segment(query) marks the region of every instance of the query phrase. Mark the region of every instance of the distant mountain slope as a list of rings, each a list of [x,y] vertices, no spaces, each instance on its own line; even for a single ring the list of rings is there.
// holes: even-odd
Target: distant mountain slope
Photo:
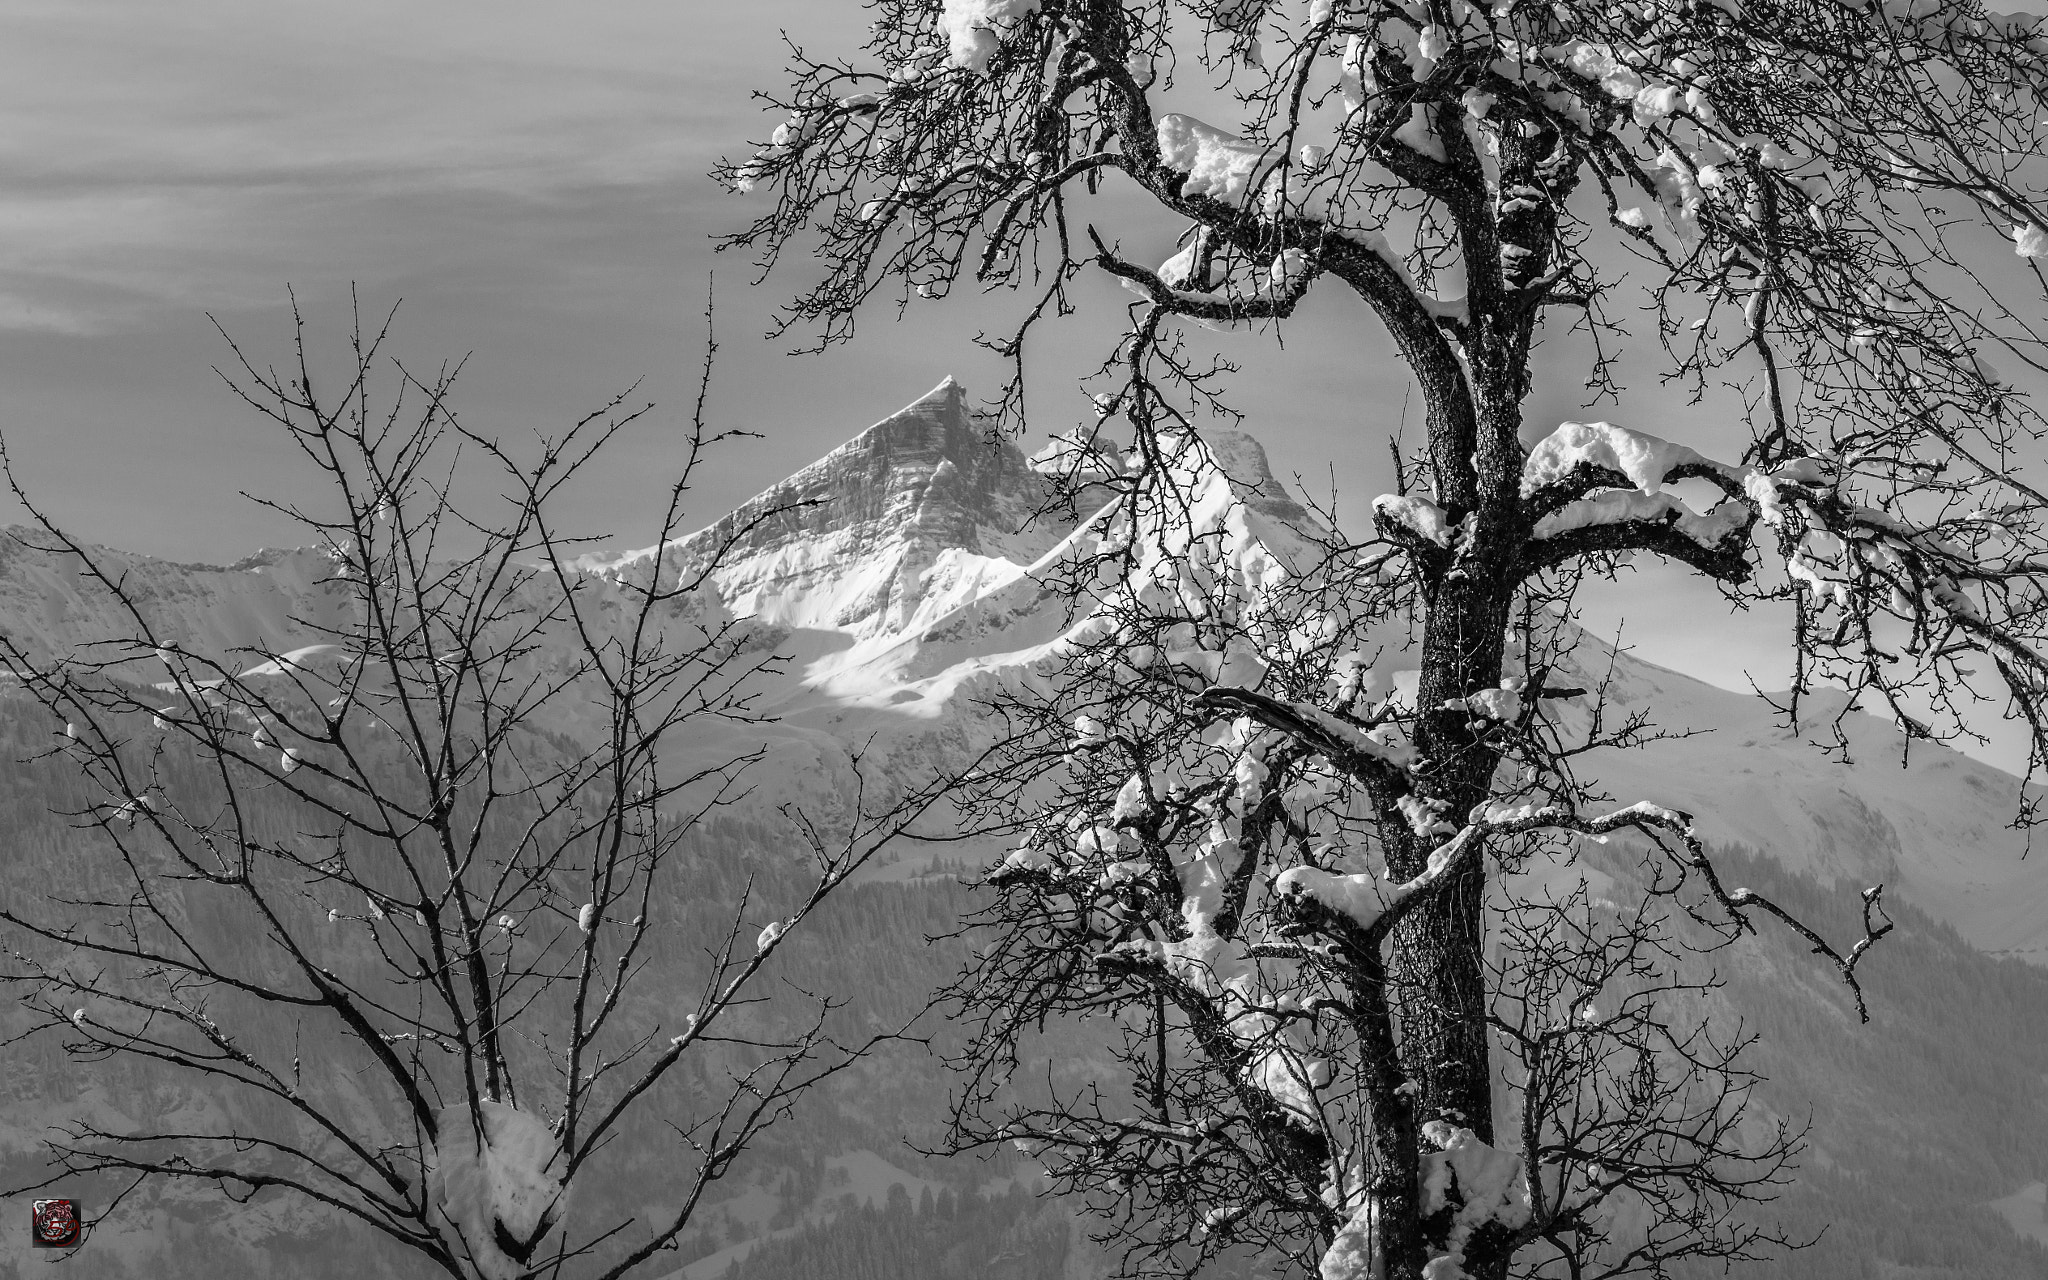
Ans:
[[[1917,744],[1902,768],[1902,735],[1876,717],[1852,712],[1843,722],[1851,747],[1847,763],[1814,745],[1841,704],[1839,695],[1807,698],[1798,734],[1762,698],[1730,692],[1629,656],[1587,636],[1576,657],[1586,682],[1607,678],[1609,698],[1625,709],[1650,708],[1657,727],[1672,736],[1636,750],[1599,752],[1580,765],[1622,803],[1647,799],[1693,812],[1710,841],[1754,848],[1796,872],[1893,884],[1893,891],[1954,926],[1979,949],[2048,963],[2048,857],[2026,858],[2026,837],[2006,825],[2017,811],[2018,779],[1945,747]],[[1047,592],[1046,580],[1059,563],[1102,532],[1085,520],[1033,562],[997,563],[943,594],[944,612],[927,602],[894,627],[867,617],[834,628],[851,639],[805,667],[802,692],[787,703],[795,719],[845,732],[871,732],[904,720],[937,721],[963,713],[961,692],[982,678],[1029,664],[1086,615]],[[1262,449],[1248,436],[1220,431],[1204,438],[1208,476],[1198,481],[1189,519],[1197,526],[1228,527],[1241,544],[1263,543],[1281,563],[1299,566],[1317,527],[1271,472]],[[836,598],[871,568],[814,563],[809,576],[782,589]],[[957,389],[949,383],[903,412],[912,421],[931,413],[934,400],[957,405]],[[980,511],[1018,511],[998,492],[962,504]],[[1011,463],[984,470],[990,478],[1016,476],[1024,460],[1005,443],[989,447],[1014,453]],[[777,617],[796,617],[804,606],[778,598],[764,606]],[[771,539],[759,554],[786,556],[790,544]],[[1013,543],[1026,555],[1044,541]]]
[[[1877,717],[1852,712],[1842,722],[1851,747],[1847,764],[1819,748],[1843,699],[1826,693],[1805,699],[1798,734],[1761,698],[1736,694],[1623,654],[1615,656],[1609,696],[1628,710],[1649,706],[1660,729],[1690,733],[1630,750],[1595,753],[1583,764],[1620,802],[1649,799],[1693,813],[1710,843],[1750,847],[1794,871],[1864,883],[1882,881],[1986,951],[2048,964],[2048,852],[2027,858],[2027,836],[2008,825],[2018,811],[2019,779],[1948,748],[1919,742],[1905,755],[1903,734]],[[1579,660],[1597,676],[1610,650],[1589,641]]]
[[[349,614],[349,593],[332,580],[334,560],[315,549],[263,550],[230,567],[182,564],[126,551],[96,546],[88,548],[108,578],[122,581],[152,626],[168,638],[199,651],[224,655],[232,649],[255,647],[286,653],[318,639],[309,625],[339,625]],[[38,550],[49,539],[38,530],[17,526],[0,531],[0,630],[32,653],[48,655],[135,633],[134,624],[103,586],[91,580],[75,559]]]

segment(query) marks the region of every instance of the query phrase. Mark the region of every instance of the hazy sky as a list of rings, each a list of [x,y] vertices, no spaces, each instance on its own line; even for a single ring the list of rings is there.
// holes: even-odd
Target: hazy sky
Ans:
[[[470,423],[509,435],[556,427],[636,379],[660,408],[573,500],[581,529],[639,537],[632,512],[656,512],[702,359],[706,274],[716,268],[721,357],[714,377],[713,422],[767,433],[704,475],[692,511],[706,522],[949,375],[992,388],[995,369],[967,340],[979,311],[959,301],[869,316],[857,343],[824,356],[791,359],[759,336],[793,279],[752,287],[748,262],[712,252],[712,236],[743,224],[750,208],[705,178],[712,163],[765,131],[747,90],[776,83],[784,28],[818,48],[853,49],[866,19],[854,0],[610,0],[598,5],[482,0],[178,0],[0,0],[0,426],[19,472],[46,507],[86,538],[184,560],[231,561],[262,545],[302,540],[237,491],[290,492],[294,452],[230,397],[211,368],[227,354],[206,313],[259,353],[282,353],[284,288],[293,285],[317,333],[339,337],[351,281],[373,309],[403,299],[396,350],[415,362],[472,356],[458,402]],[[1384,485],[1384,435],[1399,423],[1405,377],[1358,307],[1331,296],[1286,336],[1244,339],[1238,400],[1281,472],[1337,485],[1356,510]],[[1733,641],[1697,625],[1713,595],[1659,578],[1627,593],[1628,633],[1649,657],[1734,687],[1784,682],[1762,618],[1743,620]],[[1049,340],[1031,426],[1037,438],[1076,422],[1082,403],[1061,371],[1098,348],[1099,324]],[[1676,434],[1665,397],[1653,390],[1601,415]],[[1117,294],[1096,283],[1089,294],[1115,319]],[[1542,410],[1568,413],[1571,397],[1553,389]]]

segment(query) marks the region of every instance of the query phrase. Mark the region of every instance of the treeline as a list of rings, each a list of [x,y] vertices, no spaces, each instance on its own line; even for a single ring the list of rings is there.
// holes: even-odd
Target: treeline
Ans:
[[[763,1241],[726,1269],[723,1280],[1064,1280],[1074,1220],[1071,1213],[1055,1200],[1039,1198],[1015,1186],[1003,1195],[962,1195],[951,1188],[936,1196],[927,1188],[914,1203],[901,1183],[893,1185],[886,1204],[847,1208],[829,1223],[804,1227],[788,1235]]]

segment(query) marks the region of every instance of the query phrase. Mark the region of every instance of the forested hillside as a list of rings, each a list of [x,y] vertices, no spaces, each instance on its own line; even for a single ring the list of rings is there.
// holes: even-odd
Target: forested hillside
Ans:
[[[1758,1097],[1771,1114],[1813,1123],[1801,1181],[1768,1209],[1795,1234],[1819,1238],[1799,1259],[1752,1272],[1827,1280],[2030,1280],[2048,1274],[2048,1250],[2018,1237],[1988,1205],[2042,1179],[2048,1140],[2048,972],[1975,952],[1948,928],[1902,905],[1898,930],[1873,953],[1866,971],[1873,1023],[1858,1028],[1844,992],[1790,939],[1766,933],[1718,954],[1726,1000],[1761,1037],[1752,1062],[1768,1079]],[[910,1038],[887,1046],[809,1099],[714,1190],[700,1226],[655,1276],[722,1254],[737,1280],[991,1276],[1014,1280],[1098,1274],[1105,1256],[1083,1238],[1100,1224],[1022,1190],[1040,1185],[1027,1161],[1010,1150],[941,1159],[952,1082],[940,1060],[957,1028],[924,1013],[930,993],[958,974],[977,939],[960,926],[979,900],[964,866],[939,866],[924,878],[852,886],[781,954],[777,981],[839,1000],[833,1024],[842,1037],[906,1030]],[[202,1280],[406,1276],[408,1265],[367,1232],[262,1193],[243,1206],[191,1189],[130,1199],[72,1265],[97,1280]],[[775,822],[758,816],[718,820],[693,833],[691,862],[660,911],[664,926],[640,998],[652,1019],[669,992],[687,991],[739,894],[750,891],[765,919],[800,883]],[[8,1048],[0,1171],[17,1185],[33,1179],[40,1129],[83,1114],[113,1126],[238,1104],[131,1066],[68,1067],[48,1036]],[[0,771],[1,886],[10,897],[93,891],[81,834],[49,811],[84,804],[48,766],[15,763]],[[1764,857],[1727,850],[1728,871],[1840,934],[1851,894],[1785,873]],[[652,1139],[577,1192],[591,1204],[623,1205],[675,1175],[676,1154]],[[1095,1029],[1084,1024],[1048,1032],[1023,1078],[1089,1079]],[[0,755],[17,762],[43,746],[49,729],[12,698],[0,723]],[[22,1242],[11,1235],[0,1257],[0,1277],[37,1274]],[[97,1217],[118,1188],[72,1180],[64,1185]],[[1625,880],[1627,861],[1619,850],[1587,854],[1593,870]],[[11,1004],[1,1013],[12,1035],[21,1023]],[[1236,1259],[1223,1272],[1259,1270]]]
[[[895,1280],[904,1276],[929,1280],[1063,1280],[1067,1273],[1071,1216],[1056,1203],[1035,1197],[1021,1188],[986,1196],[949,1190],[940,1198],[927,1194],[915,1203],[899,1186],[882,1207],[863,1206],[842,1212],[829,1224],[765,1242],[723,1272],[727,1280],[773,1280],[797,1275],[816,1280]]]
[[[1910,908],[1893,907],[1900,927],[1872,952],[1866,972],[1872,1022],[1859,1029],[1846,996],[1788,939],[1737,948],[1724,966],[1730,1001],[1760,1038],[1754,1061],[1770,1082],[1760,1093],[1774,1113],[1812,1122],[1811,1147],[1796,1184],[1771,1209],[1799,1234],[1821,1238],[1778,1274],[1833,1280],[1899,1276],[1920,1280],[2048,1276],[2048,1249],[2017,1236],[1988,1205],[2041,1178],[2048,1128],[2048,972],[2015,959],[1989,959],[1966,945],[1954,930]],[[1849,928],[1854,893],[1779,872],[1767,858],[1730,852],[1724,867],[1839,935]]]
[[[1901,906],[1898,929],[1869,961],[1872,1023],[1858,1028],[1846,994],[1791,940],[1765,935],[1719,954],[1725,1000],[1760,1037],[1751,1064],[1766,1078],[1758,1097],[1766,1113],[1812,1125],[1799,1181],[1762,1211],[1813,1247],[1746,1274],[1837,1280],[2033,1280],[2048,1273],[2048,1250],[2015,1234],[1989,1204],[2042,1177],[2048,1130],[2048,975],[2017,960],[1986,958],[1937,921]],[[916,989],[947,979],[967,952],[963,939],[925,944],[974,902],[973,891],[941,878],[857,889],[834,907],[831,925],[802,952],[805,965],[831,965],[846,982],[849,1014],[879,1026],[917,1006]],[[805,1209],[813,1219],[746,1257],[740,1280],[793,1280],[818,1275],[951,1278],[957,1249],[997,1258],[1016,1222],[994,1208],[953,1221],[917,1214],[915,1201],[833,1216],[831,1188],[821,1188]],[[1008,1170],[978,1162],[921,1159],[904,1141],[929,1149],[943,1128],[936,1101],[949,1085],[934,1058],[919,1051],[877,1061],[781,1135],[773,1160],[867,1147],[919,1176],[968,1192]],[[1850,922],[1833,917],[1854,894],[1779,870],[1763,857],[1726,850],[1729,873],[1840,931]],[[1070,1033],[1042,1045],[1053,1061],[1086,1052]],[[1603,852],[1593,868],[1620,875],[1625,861]],[[1078,1259],[1100,1266],[1101,1253],[1087,1250]],[[894,1257],[921,1261],[890,1269]]]

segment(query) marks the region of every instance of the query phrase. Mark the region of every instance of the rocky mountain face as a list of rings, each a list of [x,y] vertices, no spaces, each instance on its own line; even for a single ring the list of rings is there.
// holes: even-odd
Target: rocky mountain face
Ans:
[[[711,756],[765,744],[769,754],[753,772],[752,812],[765,816],[786,802],[826,814],[850,792],[856,743],[867,768],[904,781],[956,755],[975,732],[971,694],[985,682],[1030,671],[1087,617],[1051,587],[1061,568],[1101,545],[1104,522],[1050,506],[1055,449],[1034,460],[972,413],[965,391],[949,380],[719,521],[664,548],[663,565],[714,565],[701,607],[748,621],[760,644],[790,657],[763,697],[779,714],[770,726],[720,726],[695,737],[687,750]],[[1977,994],[2001,968],[1982,957],[2008,955],[2048,966],[2048,860],[2023,858],[2025,839],[2004,825],[2016,808],[2018,780],[1943,747],[1916,746],[1902,766],[1897,733],[1878,719],[1850,713],[1848,762],[1811,745],[1834,708],[1821,706],[1795,731],[1765,704],[1588,642],[1579,651],[1584,668],[1610,673],[1609,696],[1624,707],[1647,706],[1670,737],[1636,751],[1591,755],[1580,767],[1623,804],[1643,799],[1692,812],[1710,842],[1745,851],[1772,875],[1893,884],[1893,895],[1959,933],[1912,973],[1954,975]],[[92,549],[105,576],[122,579],[159,637],[224,661],[235,648],[287,653],[347,621],[350,593],[321,551],[263,552],[231,567],[179,565],[128,552]],[[1318,528],[1249,436],[1216,432],[1187,464],[1196,480],[1188,519],[1236,538],[1240,555],[1284,573]],[[66,653],[134,630],[99,582],[25,530],[0,539],[0,631],[34,654]],[[73,1108],[125,1116],[129,1093],[148,1094],[150,1113],[204,1105],[174,1081],[129,1080],[122,1088],[39,1096],[34,1072],[9,1078],[0,1154],[19,1168],[40,1124]],[[826,1148],[790,1156],[799,1163],[886,1141],[844,1117],[896,1123],[870,1096],[845,1100]],[[1782,992],[1786,1010],[1829,999],[1789,953],[1748,976],[1759,992]],[[9,892],[43,881],[61,861],[62,824],[42,824],[26,857],[51,868],[15,867]],[[874,869],[876,880],[914,876],[931,856],[975,861],[984,851],[956,846],[906,852]],[[653,548],[578,562],[594,579],[620,578],[651,557]],[[296,1213],[242,1232],[261,1250],[309,1229]],[[1936,1014],[1909,1009],[1888,1016],[1911,1036],[1936,1025]],[[2014,1010],[2038,1001],[2031,975],[2006,981]],[[1939,1157],[1947,1178],[1972,1156],[1960,1149]],[[936,1077],[911,1091],[929,1104],[946,1090]],[[1896,1079],[1872,1079],[1859,1096],[1874,1100]],[[1977,1036],[1985,1028],[1953,1027],[1934,1039]],[[162,679],[139,658],[140,678]],[[1805,1024],[1788,1013],[1789,1037]]]

